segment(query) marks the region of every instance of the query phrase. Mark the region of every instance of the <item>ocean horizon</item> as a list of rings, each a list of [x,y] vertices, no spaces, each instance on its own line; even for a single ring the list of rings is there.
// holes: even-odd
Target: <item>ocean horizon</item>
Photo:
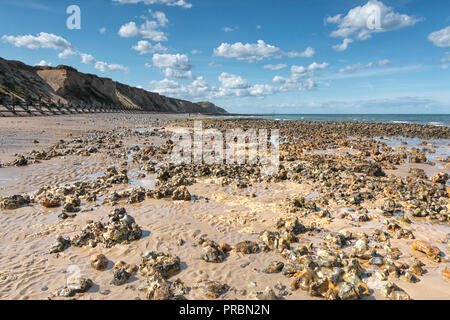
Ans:
[[[268,119],[286,121],[290,120],[305,121],[323,121],[362,122],[385,123],[396,123],[417,124],[439,126],[450,126],[450,114],[250,114],[248,115],[241,115],[229,116],[235,118],[247,118]]]

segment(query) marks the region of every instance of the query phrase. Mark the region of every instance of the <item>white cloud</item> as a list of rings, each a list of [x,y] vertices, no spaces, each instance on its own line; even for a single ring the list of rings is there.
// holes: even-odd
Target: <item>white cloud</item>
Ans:
[[[71,56],[79,54],[74,50],[72,48],[68,48],[66,49],[62,52],[58,54],[58,57],[61,59],[66,59],[70,57]]]
[[[218,78],[220,84],[219,88],[209,85],[202,76],[195,79],[189,85],[181,85],[176,81],[168,79],[167,78],[160,81],[150,81],[151,90],[162,94],[179,97],[180,98],[193,99],[206,98],[210,99],[217,98],[244,97],[256,97],[261,98],[279,92],[279,88],[270,85],[262,84],[250,85],[247,80],[237,75],[223,72]]]
[[[201,50],[197,50],[195,49],[191,51],[191,54],[196,55],[200,54],[203,52]]]
[[[153,66],[151,64],[147,63],[146,63],[143,65],[147,68],[151,68]]]
[[[262,28],[262,26],[261,25],[257,25],[256,28],[256,29],[261,30]]]
[[[184,0],[113,0],[113,2],[117,2],[123,4],[132,4],[143,3],[147,5],[159,4],[163,4],[169,6],[179,6],[188,9],[192,7],[192,4],[187,2]]]
[[[344,38],[344,42],[340,45],[336,45],[332,47],[339,51],[343,51],[347,49],[350,40],[366,40],[370,38],[373,33],[378,33],[390,31],[413,26],[421,20],[413,16],[394,12],[393,8],[386,6],[383,2],[376,0],[370,0],[363,6],[358,6],[352,9],[344,16],[341,14],[325,19],[327,23],[337,24],[338,28],[331,33],[330,36]]]
[[[446,52],[445,55],[445,56],[441,61],[441,62],[446,63],[446,62],[450,62],[450,52]]]
[[[152,10],[149,10],[149,12],[152,16],[152,17],[156,19],[159,25],[159,26],[164,27],[168,24],[169,21],[164,12],[158,11],[153,12]]]
[[[94,65],[94,68],[102,72],[106,72],[121,71],[127,72],[128,70],[127,68],[121,65],[115,64],[109,64],[105,62],[101,61],[96,61]]]
[[[40,62],[35,65],[38,66],[50,66],[53,64],[50,62],[48,62],[44,60],[41,60]]]
[[[391,64],[391,61],[387,59],[383,59],[383,60],[378,61],[378,66],[382,66],[386,65]]]
[[[162,52],[167,52],[168,49],[160,44],[161,43],[158,43],[154,45],[149,42],[145,40],[141,40],[134,46],[131,48],[139,52],[140,55],[145,55],[143,54]]]
[[[166,78],[160,81],[151,81],[149,84],[152,89],[150,90],[157,92],[161,94],[179,97],[182,98],[209,98],[215,95],[218,89],[207,84],[203,77],[198,77],[190,84],[182,86],[177,82]]]
[[[223,27],[222,30],[224,32],[231,32],[236,30],[238,28],[236,27]]]
[[[273,78],[272,82],[280,84],[279,90],[285,92],[283,91],[297,90],[302,91],[311,90],[316,87],[316,83],[312,78],[315,74],[316,71],[325,69],[330,65],[326,62],[320,63],[313,62],[308,66],[299,66],[295,65],[291,66],[291,74],[289,77],[285,77],[277,75]]]
[[[337,51],[345,51],[348,47],[349,44],[353,42],[353,40],[348,38],[344,38],[342,44],[338,44],[333,46],[333,50],[334,49]]]
[[[126,38],[136,37],[139,36],[157,42],[168,41],[167,35],[163,32],[159,30],[159,28],[165,26],[168,21],[163,12],[157,12],[153,13],[158,20],[147,20],[142,24],[138,27],[136,23],[132,21],[121,26],[118,32],[119,36]]]
[[[128,68],[118,64],[109,64],[105,62],[101,61],[97,61],[92,55],[84,53],[80,53],[81,61],[81,63],[91,65],[93,65],[95,69],[96,69],[102,72],[108,72],[121,71],[128,72]]]
[[[373,62],[365,63],[367,64],[358,63],[346,66],[346,67],[338,69],[339,73],[352,72],[361,69],[367,68],[371,68],[375,66],[382,67],[391,64],[391,61],[387,59],[382,59],[384,60],[379,60],[376,64]]]
[[[99,33],[104,34],[105,33],[107,29],[104,27],[103,27],[99,29]]]
[[[432,42],[435,45],[439,47],[450,47],[450,26],[447,27],[438,31],[433,32],[428,36],[428,40]]]
[[[95,59],[92,55],[83,53],[80,54],[81,58],[81,63],[86,64],[93,64],[95,63]]]
[[[308,47],[305,51],[301,52],[297,52],[293,51],[291,52],[287,52],[285,55],[291,58],[299,57],[303,57],[308,58],[313,57],[315,53],[315,51],[312,47]]]
[[[126,67],[116,64],[107,64],[106,62],[98,61],[91,55],[79,52],[75,50],[69,41],[57,35],[42,32],[34,36],[30,35],[18,36],[10,36],[4,35],[1,39],[5,42],[10,43],[17,47],[25,47],[31,49],[36,49],[45,48],[63,51],[58,54],[59,59],[64,59],[74,55],[79,55],[81,58],[81,62],[85,64],[92,64],[98,70],[105,72],[121,70],[124,71],[129,71]]]
[[[284,52],[279,48],[269,44],[266,44],[263,40],[258,40],[255,44],[248,43],[244,44],[239,42],[233,44],[223,43],[218,47],[214,49],[213,55],[228,58],[234,58],[238,60],[243,60],[251,62],[258,61],[268,58],[272,57],[281,58],[282,56],[295,57],[311,57],[314,53],[314,49],[309,47],[303,52]]]
[[[2,36],[2,41],[12,44],[17,47],[25,47],[31,49],[36,49],[45,48],[59,50],[64,50],[72,48],[72,44],[65,39],[59,36],[52,34],[41,32],[35,36],[31,35],[15,36],[10,35],[6,35]]]
[[[270,65],[265,65],[264,67],[265,69],[276,70],[280,70],[285,68],[288,66],[285,64],[279,64],[275,65],[269,64]]]
[[[221,74],[218,79],[221,84],[221,87],[227,89],[244,89],[249,88],[249,86],[248,81],[239,76],[236,75],[223,72]]]
[[[181,54],[154,54],[152,60],[154,66],[162,70],[167,78],[191,78],[193,77],[191,69],[192,69],[192,64],[191,64],[187,55]]]

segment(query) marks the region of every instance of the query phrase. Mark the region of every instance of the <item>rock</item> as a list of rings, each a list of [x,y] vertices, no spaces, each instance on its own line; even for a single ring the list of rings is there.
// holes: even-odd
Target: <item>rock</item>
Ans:
[[[132,275],[137,272],[138,267],[134,264],[131,264],[121,261],[117,263],[116,263],[114,267],[114,272],[113,279],[111,282],[111,284],[118,286],[125,284],[131,276]]]
[[[13,196],[2,198],[0,202],[0,208],[3,209],[12,210],[20,208],[31,203],[30,196],[14,195]]]
[[[236,252],[239,252],[245,254],[251,254],[259,252],[259,247],[257,243],[256,242],[248,241],[240,241],[235,247]]]
[[[294,290],[301,289],[305,291],[310,291],[310,289],[313,283],[318,280],[316,273],[310,269],[305,269],[299,273],[291,284],[291,289]]]
[[[201,255],[201,259],[207,262],[218,263],[224,261],[227,255],[222,249],[219,245],[212,241],[206,241],[202,243],[203,254]]]
[[[295,235],[306,232],[307,231],[305,227],[300,223],[297,217],[291,217],[289,218],[283,218],[278,220],[276,224],[277,229],[282,230],[284,230]]]
[[[222,283],[216,281],[206,280],[200,280],[199,282],[198,280],[196,287],[202,289],[205,295],[210,298],[215,299],[219,298],[222,295],[228,291],[230,287],[226,284],[222,284]]]
[[[280,236],[280,233],[266,230],[260,234],[260,240],[270,249],[277,249],[281,250],[285,249],[289,249],[290,245],[289,241],[288,241]]]
[[[383,296],[392,300],[410,300],[410,298],[408,294],[402,289],[393,283],[389,281],[385,281],[384,283],[383,281],[381,288],[381,292]]]
[[[435,183],[444,184],[444,186],[449,179],[449,175],[446,173],[442,173],[442,172],[437,174],[432,177],[431,176],[431,181]]]
[[[172,293],[170,289],[170,285],[163,279],[159,275],[155,274],[142,282],[139,287],[138,290],[144,293],[146,298],[150,300],[168,300],[173,297]]]
[[[93,255],[91,258],[91,267],[97,270],[102,271],[106,269],[109,261],[108,260],[103,254],[96,254],[98,255]]]
[[[267,301],[274,300],[278,300],[278,298],[273,289],[266,287],[267,288],[263,291],[261,291],[255,292],[250,294],[250,297],[255,300],[263,300]]]
[[[266,273],[278,273],[282,271],[284,267],[284,263],[283,262],[275,261],[271,263],[270,263],[268,267],[265,270]]]
[[[180,186],[174,191],[172,196],[172,200],[179,200],[186,201],[190,201],[192,196],[191,195],[188,190],[186,186]]]
[[[446,280],[450,280],[450,267],[447,265],[442,271],[442,277]]]
[[[438,262],[441,260],[441,252],[437,247],[433,246],[426,242],[418,240],[415,240],[410,246],[411,250],[419,251],[424,253],[432,260]]]
[[[61,198],[57,196],[56,196],[49,192],[39,199],[39,204],[46,208],[53,208],[60,207],[62,202]]]
[[[68,297],[72,297],[76,294],[79,293],[84,293],[88,291],[93,285],[93,284],[92,280],[82,277],[73,277],[75,278],[68,279],[67,285],[57,290],[53,293],[55,296]]]
[[[355,288],[352,284],[347,282],[344,282],[339,285],[337,294],[340,300],[357,300],[358,298],[358,294]]]
[[[12,162],[12,166],[20,167],[21,166],[26,166],[28,164],[28,160],[22,155],[21,155]]]
[[[140,273],[147,276],[151,276],[156,274],[165,279],[169,278],[179,272],[181,267],[180,260],[177,256],[174,257],[169,254],[162,253],[153,251],[148,251],[142,255],[143,262],[140,265]]]
[[[69,247],[70,247],[71,243],[70,239],[68,237],[64,237],[60,235],[56,239],[56,241],[49,250],[49,252],[50,254],[57,253],[61,252],[65,250]]]

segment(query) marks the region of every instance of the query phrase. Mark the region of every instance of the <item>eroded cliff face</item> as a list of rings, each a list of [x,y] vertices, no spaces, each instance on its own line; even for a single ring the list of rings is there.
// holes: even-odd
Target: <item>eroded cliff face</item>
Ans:
[[[34,67],[26,65],[18,61],[11,61],[0,58],[0,102],[6,102],[11,100],[11,94],[18,101],[31,103],[39,101],[39,97],[43,103],[61,103],[73,105],[102,106],[122,106],[133,109],[160,112],[220,113],[227,113],[222,108],[206,108],[201,105],[187,101],[167,97],[141,89],[128,86],[108,78],[102,78],[95,75],[81,73],[69,66],[47,67]]]

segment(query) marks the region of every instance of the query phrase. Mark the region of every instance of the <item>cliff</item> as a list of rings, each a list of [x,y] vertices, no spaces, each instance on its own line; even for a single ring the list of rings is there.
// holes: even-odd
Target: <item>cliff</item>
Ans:
[[[0,104],[9,102],[12,96],[20,103],[37,103],[40,97],[42,103],[59,103],[74,105],[99,106],[122,106],[133,109],[157,112],[179,112],[202,113],[227,113],[226,111],[211,104],[207,106],[183,100],[166,97],[159,94],[126,85],[107,78],[102,78],[95,75],[82,73],[71,67],[62,65],[55,67],[30,66],[18,61],[7,60],[0,58]]]

